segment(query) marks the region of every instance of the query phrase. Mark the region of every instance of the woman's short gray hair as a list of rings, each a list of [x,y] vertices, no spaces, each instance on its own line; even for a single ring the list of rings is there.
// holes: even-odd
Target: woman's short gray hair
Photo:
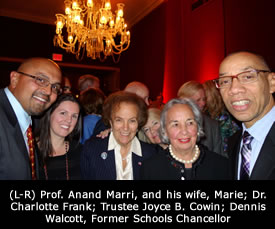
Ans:
[[[166,133],[166,118],[168,110],[177,104],[185,104],[189,106],[194,114],[196,123],[197,123],[198,127],[198,132],[197,143],[200,139],[200,137],[204,136],[203,127],[203,122],[202,115],[199,108],[198,107],[193,101],[187,98],[180,99],[176,98],[175,99],[171,99],[168,103],[166,103],[161,113],[159,133],[161,141],[166,144],[170,144],[170,141]]]

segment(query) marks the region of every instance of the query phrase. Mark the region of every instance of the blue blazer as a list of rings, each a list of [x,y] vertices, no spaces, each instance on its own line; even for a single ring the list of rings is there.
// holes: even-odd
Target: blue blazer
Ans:
[[[116,172],[115,157],[114,150],[108,151],[108,143],[110,135],[104,139],[93,137],[86,141],[83,148],[81,158],[81,169],[83,178],[89,180],[116,180]],[[145,159],[149,158],[157,152],[155,146],[140,141],[141,145],[142,153],[143,156],[141,157],[133,153],[132,152],[133,174],[133,180],[140,180],[140,168],[142,164]]]

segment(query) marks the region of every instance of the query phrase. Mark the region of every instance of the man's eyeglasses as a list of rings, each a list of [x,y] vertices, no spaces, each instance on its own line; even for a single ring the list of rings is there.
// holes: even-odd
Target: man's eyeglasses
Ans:
[[[247,84],[252,83],[258,80],[258,75],[260,72],[264,72],[264,73],[269,72],[271,71],[265,70],[259,70],[253,69],[248,71],[242,72],[234,76],[226,76],[215,79],[213,81],[218,89],[222,88],[226,88],[230,87],[232,83],[234,78],[237,78],[240,83],[243,84]]]
[[[61,84],[57,83],[53,84],[51,84],[49,80],[45,78],[38,76],[36,76],[22,72],[17,72],[20,74],[30,77],[34,79],[36,84],[39,86],[44,87],[48,87],[46,86],[51,85],[51,88],[52,92],[58,95],[61,94],[62,91]]]

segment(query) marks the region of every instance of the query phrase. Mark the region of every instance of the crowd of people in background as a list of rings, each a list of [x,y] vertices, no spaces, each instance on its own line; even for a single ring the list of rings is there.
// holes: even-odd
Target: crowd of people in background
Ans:
[[[274,106],[275,76],[262,56],[247,52],[238,52],[229,55],[221,62],[218,78],[204,82],[189,81],[180,86],[176,97],[164,104],[162,93],[158,95],[153,102],[150,98],[150,86],[136,81],[129,83],[123,90],[106,95],[100,88],[100,78],[88,74],[79,77],[78,84],[79,97],[72,93],[72,85],[67,77],[63,77],[59,66],[53,61],[43,58],[31,58],[24,61],[17,70],[10,73],[10,86],[0,90],[0,126],[0,180],[82,180],[231,180],[256,180],[275,179],[275,110]]]

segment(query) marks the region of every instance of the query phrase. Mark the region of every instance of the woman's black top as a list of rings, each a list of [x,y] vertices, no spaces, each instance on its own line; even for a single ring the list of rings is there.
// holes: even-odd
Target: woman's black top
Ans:
[[[184,164],[176,160],[170,155],[169,150],[162,150],[151,158],[143,162],[141,169],[141,179],[146,180],[229,180],[229,164],[228,159],[216,153],[209,151],[204,145],[199,145],[200,153],[199,158],[192,164],[192,168],[185,168]]]
[[[64,155],[52,157],[48,157],[46,161],[46,168],[43,166],[40,167],[39,172],[40,174],[39,179],[44,180],[46,179],[46,174],[44,173],[47,173],[48,180],[67,180],[67,178],[70,180],[79,180],[83,178],[81,178],[80,161],[80,156],[82,149],[82,144],[79,143],[75,141],[71,142],[70,141],[69,149],[67,153],[67,161],[66,158],[66,154]]]

